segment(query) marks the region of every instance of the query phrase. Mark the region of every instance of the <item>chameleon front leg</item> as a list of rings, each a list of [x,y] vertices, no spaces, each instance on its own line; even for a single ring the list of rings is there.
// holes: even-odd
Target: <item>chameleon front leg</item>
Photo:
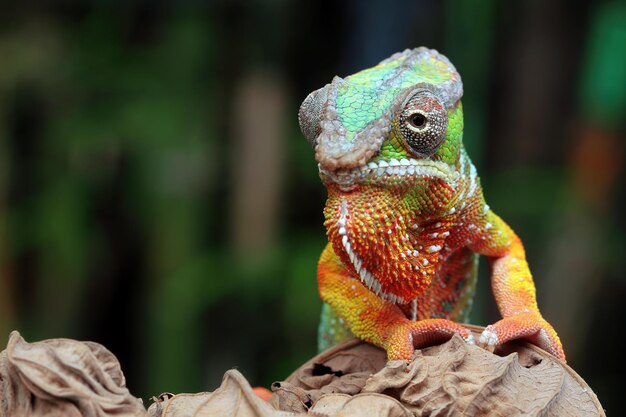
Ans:
[[[449,339],[454,333],[458,333],[466,339],[469,343],[473,342],[471,332],[460,325],[451,321],[443,319],[430,319],[415,321],[408,319],[397,305],[384,300],[368,289],[350,274],[333,250],[332,245],[328,244],[322,254],[318,266],[318,281],[320,296],[345,322],[355,336],[386,350],[389,360],[404,359],[409,360],[412,356],[415,348],[438,343]]]
[[[516,339],[525,339],[549,352],[565,362],[565,355],[559,337],[551,325],[542,317],[537,304],[535,286],[525,256],[524,248],[520,239],[509,226],[489,209],[483,218],[475,228],[477,232],[475,242],[470,248],[478,253],[488,256],[492,272],[491,279],[494,296],[503,319],[487,327],[479,339],[479,344],[491,347]]]

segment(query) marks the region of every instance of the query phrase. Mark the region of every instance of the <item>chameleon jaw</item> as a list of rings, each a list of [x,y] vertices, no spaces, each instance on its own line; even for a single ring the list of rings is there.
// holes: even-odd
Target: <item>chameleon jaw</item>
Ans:
[[[318,165],[320,176],[323,180],[328,180],[339,185],[342,191],[349,191],[356,185],[368,181],[381,182],[398,177],[404,177],[413,176],[416,178],[438,178],[450,183],[455,182],[459,176],[458,172],[452,170],[448,164],[438,161],[409,158],[399,159],[381,160],[377,162],[372,161],[364,165],[350,169],[343,169],[335,171],[329,171]]]

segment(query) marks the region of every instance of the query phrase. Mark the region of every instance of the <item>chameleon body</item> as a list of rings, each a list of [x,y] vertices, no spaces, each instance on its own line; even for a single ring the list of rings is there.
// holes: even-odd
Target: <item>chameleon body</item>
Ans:
[[[310,94],[301,105],[299,116],[301,131],[314,148],[321,179],[328,192],[324,215],[329,243],[322,253],[318,267],[319,293],[324,302],[320,332],[320,348],[328,347],[354,335],[386,350],[390,359],[409,359],[416,348],[448,339],[455,333],[461,334],[469,343],[473,343],[472,334],[458,323],[467,319],[475,289],[478,254],[489,257],[493,292],[503,319],[485,329],[478,342],[490,348],[513,339],[526,339],[564,360],[565,356],[557,334],[540,313],[536,301],[535,288],[520,238],[486,204],[477,173],[462,144],[463,118],[461,99],[463,90],[460,76],[448,59],[434,50],[418,48],[395,54],[377,65],[342,79],[335,77],[330,84]]]

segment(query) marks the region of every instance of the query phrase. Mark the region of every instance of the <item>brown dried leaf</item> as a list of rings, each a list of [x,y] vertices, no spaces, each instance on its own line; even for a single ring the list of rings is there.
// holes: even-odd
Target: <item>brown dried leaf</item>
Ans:
[[[273,386],[274,395],[270,401],[275,408],[295,412],[303,412],[306,408],[301,405],[316,403],[322,395],[338,393],[353,395],[359,394],[364,386],[368,377],[382,368],[386,362],[386,356],[384,352],[374,346],[356,341],[333,348],[321,354],[305,364],[289,378],[284,382],[279,383],[282,389],[278,390]],[[298,388],[304,389],[296,397],[288,401],[286,390],[293,392]]]
[[[99,344],[65,339],[52,339],[34,343],[26,343],[18,332],[12,332],[6,350],[0,354],[0,417],[29,416],[103,417],[107,416],[126,417],[146,416],[145,410],[138,399],[132,396],[125,387],[125,380],[118,361],[112,353]]]
[[[457,335],[444,344],[417,350],[411,362],[401,361],[385,361],[385,352],[357,340],[351,341],[322,353],[305,364],[280,385],[298,393],[298,398],[310,398],[315,402],[310,411],[330,416],[359,415],[404,415],[489,416],[493,415],[520,416],[604,416],[604,412],[592,391],[572,369],[537,347],[523,343],[509,343],[493,354],[476,346],[467,344]],[[302,411],[297,401],[284,401],[284,394],[276,390],[271,403],[277,408],[288,411]],[[470,327],[478,335],[482,329]]]
[[[316,403],[311,410],[312,413],[318,413],[325,416],[332,416],[341,417],[345,416],[356,417],[368,417],[372,416],[383,417],[410,417],[412,414],[397,400],[387,395],[372,393],[354,395],[352,396],[345,394],[327,394],[322,396]]]
[[[285,410],[289,410],[293,412],[300,412],[305,413],[312,406],[313,402],[309,393],[301,387],[298,387],[286,382],[282,383],[277,382],[272,385],[273,396],[272,394],[271,403],[276,409]]]
[[[244,377],[237,370],[225,373],[221,387],[214,392],[194,394],[162,394],[148,410],[148,417],[196,417],[219,416],[252,417],[322,416],[329,417],[378,415],[392,417],[444,415],[453,417],[469,415],[476,416],[498,415],[515,416],[605,416],[594,394],[580,377],[566,365],[535,346],[521,343],[511,343],[499,348],[496,355],[466,343],[457,335],[446,343],[416,351],[412,361],[386,361],[386,352],[358,340],[353,340],[322,353],[306,363],[285,381],[272,385],[273,394],[270,404],[257,397]],[[0,353],[0,417],[17,416],[61,416],[68,417],[147,416],[140,402],[129,394],[118,362],[110,352],[98,344],[59,339],[27,344],[15,331],[11,336],[7,350]],[[483,329],[469,327],[477,334]]]
[[[230,370],[225,373],[221,386],[216,391],[194,394],[179,394],[153,404],[148,410],[148,416],[153,417],[215,417],[222,416],[245,417],[296,417],[303,414],[296,414],[279,411],[273,408],[269,404],[254,394],[251,387],[243,375],[236,370]]]

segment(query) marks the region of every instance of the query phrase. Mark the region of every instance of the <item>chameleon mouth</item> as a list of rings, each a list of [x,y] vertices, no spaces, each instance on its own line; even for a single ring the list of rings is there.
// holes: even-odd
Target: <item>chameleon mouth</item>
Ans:
[[[369,162],[368,164],[350,169],[342,169],[334,171],[328,171],[318,165],[320,176],[329,180],[337,184],[342,187],[349,187],[370,180],[381,180],[392,179],[396,177],[435,178],[443,179],[447,182],[454,182],[459,176],[457,172],[451,169],[449,165],[444,162],[420,159],[392,159],[387,161],[381,160],[377,162]]]

